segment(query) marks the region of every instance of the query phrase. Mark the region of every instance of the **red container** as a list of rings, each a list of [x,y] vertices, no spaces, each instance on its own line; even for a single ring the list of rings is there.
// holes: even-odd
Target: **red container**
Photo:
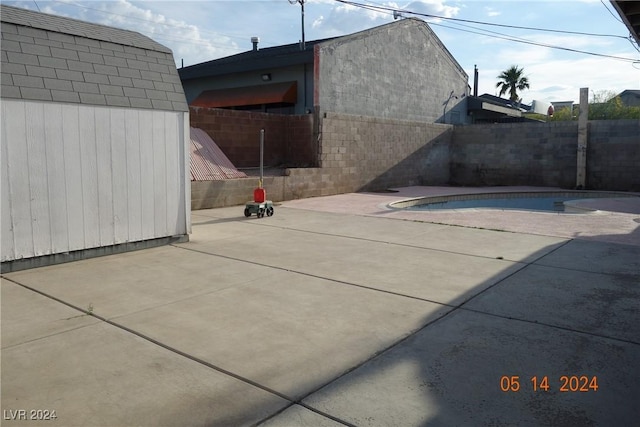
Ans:
[[[254,202],[258,203],[262,203],[265,202],[266,198],[266,192],[264,188],[256,188],[254,191]]]

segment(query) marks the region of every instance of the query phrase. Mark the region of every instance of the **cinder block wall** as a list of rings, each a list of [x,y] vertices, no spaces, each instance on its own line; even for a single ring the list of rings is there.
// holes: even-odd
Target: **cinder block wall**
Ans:
[[[616,120],[614,121],[593,121],[589,122],[587,157],[587,187],[591,189],[634,191],[640,191],[640,120]]]
[[[452,131],[451,125],[435,124],[340,114],[327,113],[321,122],[320,168],[287,168],[283,176],[265,177],[264,184],[269,200],[279,201],[360,191],[370,191],[383,190],[391,187],[415,185],[446,185],[449,180],[449,148]],[[243,204],[250,198],[257,183],[255,177],[235,180],[192,182],[192,210]]]
[[[317,145],[313,137],[313,115],[283,115],[231,110],[190,107],[190,126],[203,129],[216,143],[236,167],[241,168],[258,167],[260,158],[260,130],[265,128],[265,139],[264,162],[265,166],[308,166],[317,164]]]
[[[571,188],[575,186],[576,174],[577,122],[554,122],[552,123],[523,123],[459,126],[454,129],[451,148],[450,181],[452,185],[469,186],[521,185],[536,186],[552,186]]]
[[[277,201],[361,191],[375,191],[399,186],[422,185],[453,185],[474,186],[519,185],[575,188],[576,173],[577,122],[475,125],[462,127],[331,113],[326,113],[321,125],[320,168],[288,168],[283,176],[265,177],[264,185],[269,199]],[[640,191],[640,122],[635,120],[593,121],[589,123],[587,170],[587,185],[589,189],[628,191]],[[192,210],[244,204],[250,197],[257,183],[255,177],[236,180],[192,182]]]
[[[451,185],[470,186],[516,185],[547,186],[574,188],[576,183],[577,143],[578,127],[577,122],[492,124],[455,127],[451,147],[450,180]],[[597,190],[640,191],[640,120],[607,120],[603,121],[589,121],[588,126],[587,161],[587,188]]]
[[[331,113],[326,113],[321,125],[320,165],[323,172],[324,187],[330,188],[333,194],[354,191],[374,191],[396,186],[423,185],[442,185],[449,183],[449,148],[453,126],[447,125]]]

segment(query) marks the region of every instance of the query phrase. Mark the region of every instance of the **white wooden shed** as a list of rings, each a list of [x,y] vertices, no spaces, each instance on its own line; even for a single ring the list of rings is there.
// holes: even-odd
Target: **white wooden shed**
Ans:
[[[1,4],[1,60],[2,64],[1,113],[1,259],[3,272],[186,240],[190,231],[189,124],[188,109],[172,53],[168,48],[138,33],[8,6]]]

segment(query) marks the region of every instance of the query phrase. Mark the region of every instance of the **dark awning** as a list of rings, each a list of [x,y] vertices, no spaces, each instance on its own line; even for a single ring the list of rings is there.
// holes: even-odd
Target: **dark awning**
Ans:
[[[297,100],[297,82],[287,82],[283,83],[278,83],[244,87],[203,91],[190,105],[197,107],[217,108],[234,107],[280,103],[295,104]]]
[[[469,96],[467,102],[467,107],[468,111],[478,111],[496,113],[503,115],[514,117],[521,117],[523,112],[518,109],[505,105],[501,105],[497,103],[488,101],[480,97]]]

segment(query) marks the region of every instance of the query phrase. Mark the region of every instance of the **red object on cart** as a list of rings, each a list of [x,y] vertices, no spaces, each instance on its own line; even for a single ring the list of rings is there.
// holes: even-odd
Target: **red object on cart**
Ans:
[[[256,188],[254,191],[254,202],[258,203],[262,203],[265,202],[266,198],[266,192],[264,188]]]

